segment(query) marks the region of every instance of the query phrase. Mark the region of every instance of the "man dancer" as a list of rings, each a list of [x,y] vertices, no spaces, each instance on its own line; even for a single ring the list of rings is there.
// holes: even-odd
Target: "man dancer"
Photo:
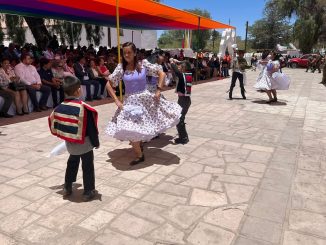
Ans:
[[[242,94],[243,99],[246,99],[245,93],[244,82],[244,77],[245,69],[248,68],[247,62],[244,57],[244,50],[238,50],[238,57],[236,57],[236,52],[234,52],[234,56],[232,62],[232,66],[233,70],[231,84],[229,92],[229,98],[230,100],[234,99],[232,97],[233,90],[235,86],[237,78],[238,79],[239,79],[241,91],[241,96]]]

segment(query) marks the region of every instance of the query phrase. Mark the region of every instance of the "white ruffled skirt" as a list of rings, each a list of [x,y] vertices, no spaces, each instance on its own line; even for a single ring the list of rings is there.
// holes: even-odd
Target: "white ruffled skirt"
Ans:
[[[123,108],[122,110],[118,109],[112,119],[107,126],[106,133],[110,136],[122,141],[130,141],[134,142],[139,141],[148,141],[150,140],[159,134],[164,132],[168,129],[177,125],[181,116],[182,109],[176,102],[170,102],[162,97],[159,101],[154,100],[154,95],[147,90],[139,93],[124,96]]]

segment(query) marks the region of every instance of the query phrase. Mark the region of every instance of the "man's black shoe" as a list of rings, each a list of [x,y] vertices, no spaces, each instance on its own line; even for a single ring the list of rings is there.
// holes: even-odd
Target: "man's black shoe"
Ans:
[[[8,118],[12,118],[13,116],[8,114],[8,113],[1,112],[0,115],[0,117]]]
[[[175,144],[186,144],[190,141],[189,140],[188,138],[178,138],[176,139],[175,140]]]

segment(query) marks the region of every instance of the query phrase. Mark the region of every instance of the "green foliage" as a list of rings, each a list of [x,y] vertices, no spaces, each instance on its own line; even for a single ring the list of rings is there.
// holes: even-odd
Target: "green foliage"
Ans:
[[[162,34],[158,40],[158,44],[160,48],[180,48],[182,45],[182,41],[184,38],[184,34],[185,34],[184,30],[169,30],[171,31],[166,31],[162,33]],[[209,41],[211,37],[211,33],[213,33],[209,30],[196,30],[192,31],[192,48],[195,50],[204,50]],[[186,10],[188,9],[184,10],[204,17],[211,18],[210,14],[207,10],[195,9]]]
[[[59,20],[47,19],[46,21],[48,26],[50,26],[49,30],[52,35],[54,34],[58,36],[61,42],[61,43],[66,44],[66,42],[70,45],[74,45],[74,42],[75,43],[79,44],[81,37],[82,24],[80,23],[75,23],[63,20]]]
[[[23,27],[24,19],[22,16],[5,14],[5,21],[7,30],[7,34],[10,39],[15,43],[22,45],[25,43],[25,28]]]
[[[85,24],[86,34],[86,40],[87,40],[89,44],[93,43],[97,46],[99,45],[102,38],[104,36],[103,27],[95,25]]]
[[[292,27],[289,23],[287,19],[282,15],[280,11],[274,3],[271,0],[266,3],[264,13],[264,17],[256,22],[251,26],[249,28],[248,32],[249,36],[252,46],[252,48],[257,49],[274,49],[278,43],[286,44],[290,42],[292,38]]]
[[[298,41],[300,49],[305,53],[311,52],[313,48],[319,41],[326,40],[326,5],[325,0],[271,0],[273,3],[279,10],[282,16],[296,17],[296,22],[294,27],[294,31],[295,37]]]

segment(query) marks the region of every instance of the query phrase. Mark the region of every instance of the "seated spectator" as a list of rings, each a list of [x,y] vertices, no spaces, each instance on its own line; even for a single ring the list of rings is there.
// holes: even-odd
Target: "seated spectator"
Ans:
[[[93,99],[98,100],[102,99],[99,97],[98,96],[99,86],[99,82],[95,80],[91,80],[90,77],[89,71],[86,66],[86,60],[83,56],[79,56],[77,60],[77,63],[75,63],[74,68],[75,74],[77,78],[81,81],[81,84],[86,86],[86,101],[92,101]],[[94,87],[94,95],[92,98],[91,91],[91,85],[95,86]]]
[[[103,77],[107,78],[107,81],[110,74],[111,74],[107,67],[105,65],[105,61],[103,57],[99,57],[97,63],[98,63],[98,67],[100,75]]]
[[[65,76],[66,76],[70,75],[75,76],[74,66],[74,62],[72,58],[68,58],[64,67],[65,72]]]
[[[44,54],[43,52],[45,58],[49,60],[53,60],[55,57],[54,53],[53,52],[52,47],[48,46],[46,51],[44,51]]]
[[[21,82],[19,77],[17,77],[10,65],[9,59],[5,57],[2,61],[0,71],[0,76],[1,81],[0,83],[1,89],[5,91],[11,95],[14,101],[16,109],[16,114],[19,115],[29,114],[28,103],[28,95],[26,89],[26,85]]]
[[[63,61],[61,60],[54,60],[52,63],[52,69],[53,77],[57,79],[61,80],[62,83],[65,76],[64,72],[64,68]]]
[[[20,77],[22,82],[27,85],[26,87],[30,98],[34,106],[34,111],[40,112],[42,110],[47,110],[46,104],[51,91],[51,89],[47,86],[42,85],[41,79],[36,69],[32,64],[31,66],[32,60],[29,54],[23,54],[21,58],[22,62],[15,66],[15,74]],[[39,102],[37,100],[36,94],[37,90],[41,92],[41,98]]]
[[[5,57],[9,59],[10,60],[16,60],[18,59],[19,61],[20,55],[15,46],[14,43],[10,43],[8,47],[4,52],[3,57]]]
[[[109,81],[102,75],[104,75],[100,70],[98,66],[96,64],[94,59],[90,60],[90,72],[89,70],[90,79],[98,81],[101,85],[101,95],[103,96],[106,85],[106,83]]]
[[[1,96],[4,100],[4,103],[1,109],[0,110],[0,117],[9,118],[13,117],[13,116],[8,114],[8,111],[13,101],[12,95],[8,92],[2,89],[0,85],[0,98]],[[2,83],[2,79],[0,76],[0,84]]]
[[[43,85],[50,87],[52,94],[53,103],[53,107],[55,107],[62,102],[63,102],[64,98],[64,93],[62,83],[63,85],[63,70],[62,72],[62,76],[60,79],[57,71],[56,74],[56,78],[54,75],[51,69],[51,61],[43,57],[40,61],[41,67],[39,71],[39,74]],[[58,91],[60,95],[59,102],[58,100]],[[53,69],[56,71],[57,68]]]

